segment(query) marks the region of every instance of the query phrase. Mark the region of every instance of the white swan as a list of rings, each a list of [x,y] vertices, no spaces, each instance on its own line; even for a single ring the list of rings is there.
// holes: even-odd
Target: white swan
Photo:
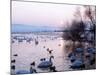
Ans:
[[[52,62],[52,58],[54,58],[54,56],[51,56],[49,60],[50,61],[42,61],[38,66],[38,68],[47,68],[51,67],[53,63]]]

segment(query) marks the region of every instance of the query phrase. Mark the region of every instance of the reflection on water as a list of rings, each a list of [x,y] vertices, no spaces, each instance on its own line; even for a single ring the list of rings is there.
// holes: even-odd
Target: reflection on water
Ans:
[[[12,63],[12,65],[15,64],[15,70],[16,72],[21,70],[25,70],[29,71],[30,69],[30,62],[31,64],[34,60],[35,64],[35,68],[37,71],[38,72],[49,72],[49,70],[42,70],[36,67],[41,63],[41,60],[39,59],[46,58],[44,59],[49,60],[50,56],[54,56],[54,59],[52,60],[53,64],[56,68],[57,71],[59,71],[72,70],[69,67],[70,63],[71,64],[69,60],[67,60],[67,54],[68,56],[67,50],[64,49],[64,41],[61,36],[62,36],[62,33],[60,32],[52,32],[54,33],[50,32],[52,33],[48,32],[37,32],[39,33],[34,32],[36,33],[24,34],[12,34],[12,60],[14,59],[17,61],[14,63]]]

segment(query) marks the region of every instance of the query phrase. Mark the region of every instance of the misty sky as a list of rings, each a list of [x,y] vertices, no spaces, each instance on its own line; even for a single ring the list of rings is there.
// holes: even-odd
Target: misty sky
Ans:
[[[57,4],[40,3],[28,2],[21,2],[13,1],[12,4],[12,24],[17,24],[30,25],[37,26],[35,25],[43,26],[47,25],[45,26],[54,26],[61,27],[65,25],[67,21],[71,21],[72,17],[73,19],[73,14],[74,14],[76,10],[76,7],[79,7],[74,5],[69,5],[65,4],[67,5]]]

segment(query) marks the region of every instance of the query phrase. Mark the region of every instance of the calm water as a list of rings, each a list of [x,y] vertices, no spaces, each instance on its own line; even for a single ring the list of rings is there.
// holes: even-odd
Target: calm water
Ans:
[[[67,50],[64,49],[64,41],[61,36],[63,34],[60,32],[52,32],[54,33],[50,32],[39,32],[41,33],[37,32],[39,33],[22,34],[12,34],[12,40],[15,42],[13,43],[12,44],[12,57],[11,55],[13,61],[14,58],[16,60],[15,64],[16,68],[15,70],[16,72],[20,70],[25,70],[29,71],[30,67],[30,63],[34,61],[35,61],[36,65],[35,66],[35,70],[36,68],[37,72],[50,72],[47,70],[42,70],[36,67],[40,64],[38,63],[41,63],[40,59],[42,58],[46,58],[46,60],[50,60],[49,59],[52,54],[54,57],[55,58],[51,61],[53,61],[53,65],[56,66],[56,70],[59,71],[72,70],[68,67],[71,67],[68,65],[72,65],[71,64],[69,60],[67,60]],[[24,37],[28,39],[30,38],[33,40],[29,43],[30,42],[26,42],[26,40],[21,41],[23,42],[18,42],[18,40],[13,39],[15,36],[19,36],[21,37],[17,37],[20,39]],[[49,52],[47,50],[48,47],[51,50],[53,50],[51,55],[50,53],[49,55]],[[13,57],[14,54],[18,54],[19,55],[15,57],[14,55]],[[36,39],[38,42],[38,44],[35,44]]]

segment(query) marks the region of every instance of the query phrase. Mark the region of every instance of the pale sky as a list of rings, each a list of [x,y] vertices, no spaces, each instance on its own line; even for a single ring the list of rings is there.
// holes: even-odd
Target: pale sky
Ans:
[[[67,5],[59,4],[52,4],[46,3],[48,4],[44,3],[40,3],[28,2],[21,2],[13,1],[12,4],[12,24],[17,24],[32,25],[36,25],[43,26],[41,25],[45,26],[43,25],[50,26],[54,26],[61,27],[66,24],[67,21],[71,21],[72,17],[73,19],[73,14],[75,13],[76,7],[79,7],[75,5],[69,5],[65,4]]]

